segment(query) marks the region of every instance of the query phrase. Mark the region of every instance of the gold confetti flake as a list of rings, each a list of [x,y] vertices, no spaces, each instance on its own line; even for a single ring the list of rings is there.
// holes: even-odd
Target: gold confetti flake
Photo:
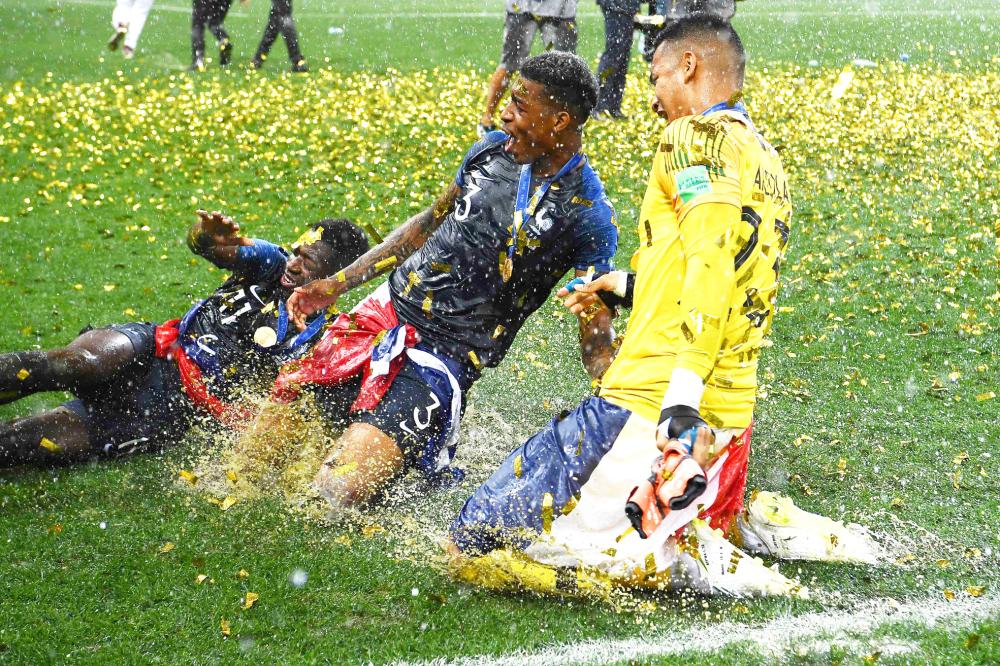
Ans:
[[[950,601],[954,600],[955,596],[955,592],[949,589],[945,589],[941,592],[946,600]]]
[[[973,597],[981,597],[985,590],[985,586],[969,586],[965,588],[965,592],[969,595]]]
[[[253,607],[259,599],[259,594],[254,592],[246,592],[242,607],[245,611]]]
[[[371,537],[377,534],[385,532],[385,528],[378,524],[370,524],[372,525],[367,525],[362,528],[362,534],[366,537]]]
[[[377,273],[383,272],[395,266],[398,260],[397,256],[394,255],[380,261],[376,262],[374,268]]]
[[[543,531],[550,534],[553,517],[553,497],[550,493],[546,493],[543,495],[542,506],[542,521]]]
[[[249,572],[242,568],[237,572],[236,576],[238,579],[243,580],[247,579],[250,575]]]
[[[198,574],[195,579],[196,585],[201,585],[206,582],[211,583],[215,582],[210,579],[210,577],[206,574]]]
[[[198,480],[198,476],[193,472],[186,470],[181,469],[178,474],[179,478],[183,479],[191,485],[195,485]]]
[[[54,454],[61,453],[63,449],[59,445],[45,437],[42,437],[39,443],[39,447],[44,449]]]
[[[27,369],[21,368],[16,374],[17,379],[21,381],[26,380],[30,376],[30,372]]]
[[[238,498],[231,496],[226,496],[221,502],[219,506],[222,511],[227,511],[233,506],[239,502]]]
[[[168,553],[174,550],[176,546],[173,542],[167,541],[159,548],[158,553],[163,554]]]
[[[522,475],[522,455],[517,455],[514,459],[513,464],[513,468],[514,474],[516,478],[520,478]]]
[[[229,622],[226,618],[222,618],[220,622],[220,628],[221,634],[225,637],[229,637],[231,634],[231,627]]]

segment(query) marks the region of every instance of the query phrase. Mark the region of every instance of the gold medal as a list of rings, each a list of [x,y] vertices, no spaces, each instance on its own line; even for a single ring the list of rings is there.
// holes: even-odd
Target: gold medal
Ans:
[[[262,326],[255,331],[253,338],[254,342],[259,346],[265,348],[269,348],[273,346],[277,343],[277,334],[275,330],[268,326]]]
[[[502,278],[505,283],[510,280],[513,272],[513,261],[510,256],[505,256],[505,258],[501,268],[501,274]]]

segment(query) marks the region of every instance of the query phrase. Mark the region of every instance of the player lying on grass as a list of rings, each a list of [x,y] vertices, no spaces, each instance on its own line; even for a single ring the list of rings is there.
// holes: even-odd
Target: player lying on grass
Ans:
[[[187,234],[190,250],[233,274],[227,281],[182,318],[159,326],[149,323],[128,323],[86,330],[65,348],[0,354],[0,401],[6,403],[42,391],[71,391],[77,398],[55,409],[0,425],[0,466],[79,459],[98,453],[113,455],[172,442],[184,433],[198,412],[234,426],[245,415],[231,404],[244,388],[268,389],[282,363],[303,354],[318,337],[324,318],[316,317],[302,333],[290,324],[284,302],[293,289],[341,269],[369,248],[364,232],[346,220],[324,220],[312,226],[293,247],[292,255],[273,243],[241,236],[236,222],[220,213],[198,211],[199,219]]]
[[[318,471],[314,485],[336,510],[367,500],[405,470],[414,467],[433,480],[448,477],[465,396],[484,368],[498,365],[529,315],[543,304],[566,271],[609,270],[617,245],[617,228],[602,183],[583,155],[581,131],[597,98],[597,82],[584,61],[571,53],[551,52],[527,60],[502,117],[505,131],[490,133],[467,152],[454,181],[434,205],[405,222],[383,242],[336,276],[296,289],[288,304],[297,321],[334,303],[339,296],[392,268],[388,282],[335,322],[308,356],[281,372],[273,394],[277,402],[289,403],[306,387],[332,420],[339,420],[344,405],[351,405],[350,423]],[[593,377],[601,376],[609,361],[610,314],[606,311],[579,324],[583,363]],[[282,409],[265,410],[244,446],[280,446],[288,435],[280,427],[289,422]]]
[[[729,544],[713,527],[728,533],[743,505],[757,382],[757,359],[774,314],[780,266],[790,232],[791,202],[779,155],[757,131],[741,101],[745,56],[740,39],[727,21],[696,15],[673,23],[657,36],[650,78],[655,88],[654,111],[669,121],[657,148],[639,218],[639,247],[631,261],[635,273],[614,272],[559,292],[574,313],[594,306],[599,292],[606,303],[633,307],[624,341],[601,382],[599,392],[516,448],[464,505],[451,527],[452,553],[483,557],[458,560],[461,575],[472,578],[499,566],[528,586],[573,586],[603,575],[619,583],[649,586],[685,585],[708,592],[757,593],[797,593],[800,588]],[[557,575],[551,567],[575,567],[576,575]],[[629,500],[637,507],[626,515]]]

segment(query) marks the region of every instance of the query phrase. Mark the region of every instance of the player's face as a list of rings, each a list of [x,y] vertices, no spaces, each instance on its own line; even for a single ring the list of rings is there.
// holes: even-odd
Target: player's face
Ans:
[[[280,283],[283,287],[292,288],[302,286],[316,279],[327,277],[329,273],[328,267],[329,263],[328,258],[329,251],[324,243],[316,243],[302,245],[294,250],[292,258],[287,262],[285,271],[280,279]]]
[[[503,129],[509,136],[505,148],[517,163],[525,164],[531,163],[553,151],[556,144],[556,127],[559,111],[552,103],[543,85],[526,79],[520,79],[512,89],[510,102],[501,114]]]
[[[676,110],[681,107],[680,98],[683,91],[683,79],[682,70],[676,49],[672,49],[666,45],[661,45],[655,52],[650,67],[650,81],[654,89],[654,95],[651,103],[651,107],[654,113],[668,120],[672,120],[680,114]]]

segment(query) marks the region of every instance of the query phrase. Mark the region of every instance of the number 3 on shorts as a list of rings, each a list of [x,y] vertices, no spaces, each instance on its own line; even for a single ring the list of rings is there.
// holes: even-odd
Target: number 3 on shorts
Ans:
[[[418,431],[424,431],[431,425],[434,411],[440,407],[441,403],[438,397],[435,393],[431,392],[430,396],[433,402],[425,408],[426,412],[426,417],[421,420],[420,407],[413,407],[413,421]],[[411,436],[416,437],[416,433],[407,425],[407,420],[400,421],[400,428]]]

